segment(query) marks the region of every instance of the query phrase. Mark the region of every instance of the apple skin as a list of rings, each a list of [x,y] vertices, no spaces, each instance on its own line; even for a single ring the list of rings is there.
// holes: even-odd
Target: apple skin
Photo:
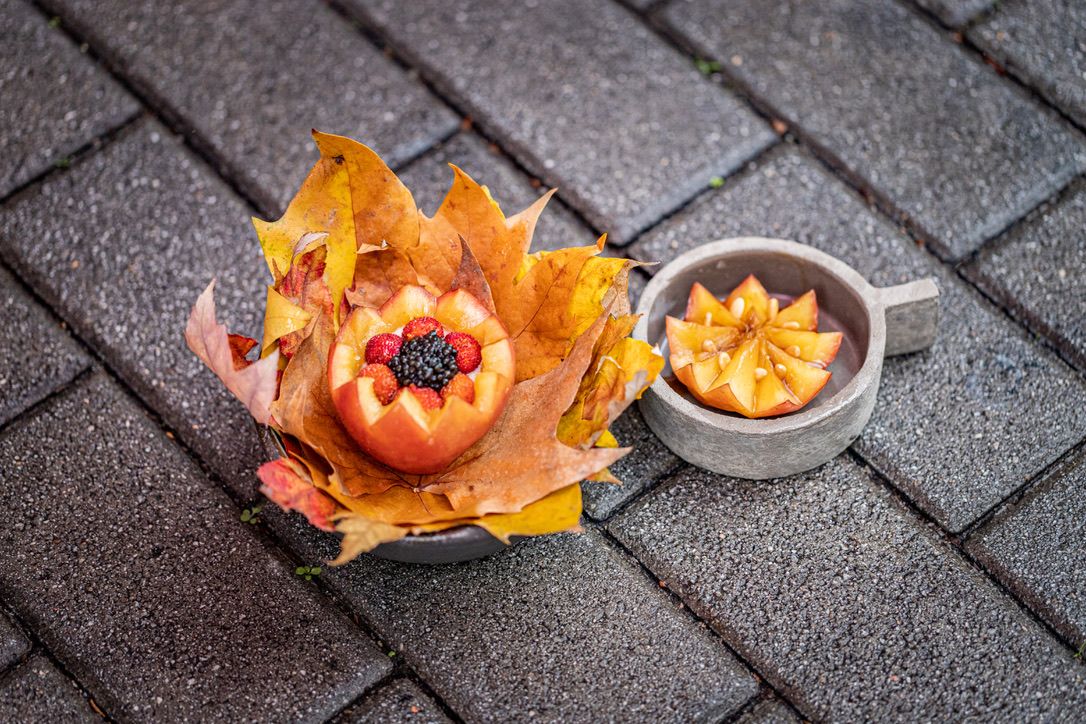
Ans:
[[[799,296],[787,307],[780,309],[778,300],[771,298],[757,279],[751,274],[722,301],[700,283],[693,283],[682,320],[667,316],[666,326],[671,366],[676,377],[699,402],[708,406],[754,418],[778,416],[801,409],[821,391],[832,375],[826,368],[836,356],[842,341],[840,332],[817,333],[818,305],[814,290]]]
[[[515,359],[513,345],[502,323],[468,292],[456,289],[437,297],[421,287],[407,285],[377,309],[359,307],[352,310],[341,327],[328,358],[329,390],[341,424],[367,454],[389,467],[405,473],[421,475],[439,473],[488,432],[504,410],[515,379]],[[469,333],[482,344],[482,360],[474,380],[475,398],[472,403],[451,395],[438,410],[426,410],[412,392],[404,390],[388,405],[382,405],[373,390],[373,379],[357,375],[364,362],[365,343],[376,334],[395,331],[415,317],[434,316],[448,330]]]

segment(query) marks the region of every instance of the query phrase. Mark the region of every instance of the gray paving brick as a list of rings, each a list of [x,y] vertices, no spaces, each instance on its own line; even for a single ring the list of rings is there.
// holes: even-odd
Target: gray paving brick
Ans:
[[[8,273],[0,268],[0,308],[5,309],[5,320],[7,325],[5,351],[0,358],[0,423],[7,421],[69,381],[88,364],[88,359],[79,347],[57,324],[50,315],[28,296]]]
[[[467,721],[504,721],[536,718],[545,721],[630,719],[648,721],[714,720],[738,709],[757,689],[755,682],[709,632],[676,607],[630,560],[613,549],[591,526],[583,533],[529,539],[484,560],[438,567],[397,564],[365,556],[341,568],[325,568],[321,578],[339,592],[419,674],[449,706]],[[307,559],[320,560],[336,555],[336,537],[316,532],[297,515],[271,510],[265,519]]]
[[[25,637],[14,624],[0,612],[0,672],[4,671],[26,653],[29,648],[29,643]]]
[[[16,0],[0,0],[0,99],[0,128],[6,129],[0,136],[0,198],[46,170],[95,138],[120,125],[138,111],[137,103],[116,84],[58,30],[49,27],[47,18],[26,3]]]
[[[737,724],[797,724],[801,721],[789,706],[778,699],[774,698],[761,702],[745,713],[737,720]]]
[[[446,143],[422,156],[399,174],[412,193],[418,206],[428,215],[433,215],[450,187],[453,175],[447,164],[452,163],[460,167],[478,182],[487,186],[506,214],[511,215],[527,207],[548,189],[544,186],[533,187],[532,180],[477,135],[462,132]],[[590,244],[596,240],[596,234],[580,222],[556,200],[552,199],[538,222],[533,239],[532,251]]]
[[[917,4],[935,14],[946,24],[953,27],[960,27],[984,11],[996,4],[997,0],[916,0]]]
[[[344,712],[336,721],[342,724],[396,724],[401,722],[419,724],[444,724],[450,721],[435,702],[416,685],[407,679],[399,678],[367,696],[363,701]]]
[[[244,205],[157,123],[141,122],[109,146],[0,209],[0,243],[16,257],[24,275],[77,330],[94,345],[211,466],[244,496],[256,489],[255,467],[263,458],[250,416],[186,347],[182,332],[192,304],[211,278],[217,276],[216,301],[229,329],[259,338],[267,272]]]
[[[238,521],[238,510],[122,391],[100,374],[8,429],[0,439],[0,458],[8,480],[0,491],[0,514],[14,524],[0,529],[0,587],[7,601],[103,706],[121,719],[188,719],[319,720],[334,713],[390,669],[387,659],[367,637],[255,538],[250,527]]]
[[[1086,44],[1083,39],[1086,28],[1086,9],[1075,0],[1008,0],[999,4],[997,11],[968,32],[969,38],[1010,71],[1068,113],[1081,124],[1086,123]]]
[[[762,3],[687,0],[670,4],[665,12],[669,22],[712,55],[731,60],[726,69],[784,117],[794,122],[919,226],[949,256],[962,257],[1057,191],[1086,167],[1086,146],[1077,132],[900,4],[878,0],[835,0],[817,3],[782,0],[769,9]]]
[[[1019,596],[1044,617],[1076,647],[1086,642],[1086,551],[1086,465],[1081,455],[1062,467],[1044,484],[1030,492],[1022,501],[994,519],[968,541],[967,549],[992,570]]]
[[[607,526],[670,587],[810,718],[834,720],[1076,720],[1086,714],[1086,670],[1014,603],[902,507],[855,463],[843,456],[811,473],[770,482],[738,481],[690,469],[619,515]]]
[[[408,4],[387,0],[353,0],[348,3],[370,18],[396,47],[425,69],[445,91],[459,98],[477,120],[528,167],[555,186],[595,226],[621,244],[706,186],[711,176],[727,173],[775,139],[769,128],[724,91],[701,77],[687,59],[665,44],[627,10],[607,0],[558,0],[548,3],[454,5],[437,0]],[[483,42],[480,29],[488,29]],[[528,32],[533,42],[523,42]]]
[[[1086,413],[1076,401],[1086,390],[1081,379],[1053,355],[1039,348],[1022,331],[870,209],[815,161],[791,148],[783,148],[740,178],[695,202],[633,246],[637,255],[668,259],[689,246],[719,237],[751,235],[787,237],[817,247],[846,261],[878,287],[933,275],[940,287],[942,315],[936,345],[929,351],[891,359],[886,363],[875,413],[855,447],[945,526],[958,532],[1076,444],[1086,433]]]
[[[1051,354],[1039,349],[1022,331],[924,253],[807,156],[788,147],[717,192],[705,195],[633,246],[635,254],[668,259],[694,244],[720,237],[769,236],[801,241],[843,259],[879,287],[933,275],[943,295],[938,337],[931,351],[887,360],[875,412],[855,447],[949,530],[958,532],[1066,451],[1086,434],[1086,412],[1075,401],[1086,393],[1083,381]]]
[[[78,688],[44,656],[40,652],[4,677],[0,677],[0,719],[11,722],[84,722],[93,723],[103,721],[92,709]]]
[[[682,462],[648,429],[635,403],[615,422],[611,430],[622,446],[633,446],[635,450],[610,468],[613,474],[624,483],[620,486],[612,484],[587,482],[583,483],[584,510],[595,519],[607,518],[620,505],[649,487],[667,473],[676,469]]]
[[[164,5],[154,0],[48,0],[58,13],[124,68],[125,75],[152,97],[160,100],[221,157],[251,194],[269,208],[285,208],[316,158],[309,132],[312,127],[357,138],[372,147],[395,165],[418,153],[455,129],[457,120],[451,112],[322,3],[311,0],[272,0],[261,3],[257,13],[246,0],[221,0],[211,3],[192,0]]]
[[[1009,307],[1039,333],[1051,337],[1066,355],[1082,367],[1086,367],[1086,323],[1082,318],[1082,311],[1086,306],[1086,287],[1082,282],[1086,269],[1086,188],[1081,184],[1057,203],[1046,206],[1025,223],[1016,227],[998,242],[985,248],[978,257],[966,270],[967,275],[1003,304]]]

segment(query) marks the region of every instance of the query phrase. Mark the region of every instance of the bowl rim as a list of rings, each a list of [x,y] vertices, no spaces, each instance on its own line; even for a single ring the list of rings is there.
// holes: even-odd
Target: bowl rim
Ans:
[[[863,303],[864,311],[868,318],[868,345],[863,362],[850,381],[840,390],[818,407],[798,411],[778,417],[751,419],[718,411],[688,400],[671,388],[661,374],[648,389],[662,402],[688,418],[705,424],[716,433],[724,431],[745,434],[772,434],[796,431],[814,425],[837,414],[851,405],[880,379],[886,332],[884,312],[874,287],[850,265],[818,249],[793,241],[768,237],[744,236],[724,238],[702,244],[678,256],[657,270],[641,294],[636,311],[640,317],[632,335],[659,348],[658,342],[648,339],[648,319],[655,301],[673,278],[693,268],[710,264],[726,257],[757,253],[778,253],[793,256],[820,267],[843,285],[851,289]]]

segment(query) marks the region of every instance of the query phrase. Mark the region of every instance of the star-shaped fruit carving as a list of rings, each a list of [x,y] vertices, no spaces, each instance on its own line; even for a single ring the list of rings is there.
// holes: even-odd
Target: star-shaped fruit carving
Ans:
[[[718,409],[735,412],[749,418],[760,418],[785,414],[802,408],[820,392],[832,375],[827,368],[836,356],[842,340],[840,332],[818,332],[818,302],[812,289],[782,308],[779,298],[771,297],[759,281],[751,274],[721,302],[701,283],[693,284],[683,320],[667,316],[666,327],[671,366],[676,376],[700,402]]]

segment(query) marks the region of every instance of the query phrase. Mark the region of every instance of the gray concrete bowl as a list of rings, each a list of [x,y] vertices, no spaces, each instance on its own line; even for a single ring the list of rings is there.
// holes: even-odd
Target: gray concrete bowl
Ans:
[[[802,410],[775,418],[751,419],[705,406],[693,399],[667,366],[640,401],[640,409],[649,427],[676,455],[701,468],[731,476],[750,479],[780,478],[819,466],[836,456],[856,439],[873,412],[885,356],[921,350],[933,344],[938,316],[938,288],[930,278],[888,288],[875,288],[847,264],[808,246],[780,239],[746,237],[710,242],[682,255],[659,270],[644,290],[637,311],[642,315],[633,335],[660,346],[667,359],[665,316],[682,316],[691,286],[697,280],[721,298],[752,272],[771,293],[794,297],[814,288],[819,302],[819,331],[842,331],[843,343],[829,370],[834,374],[823,391]]]

